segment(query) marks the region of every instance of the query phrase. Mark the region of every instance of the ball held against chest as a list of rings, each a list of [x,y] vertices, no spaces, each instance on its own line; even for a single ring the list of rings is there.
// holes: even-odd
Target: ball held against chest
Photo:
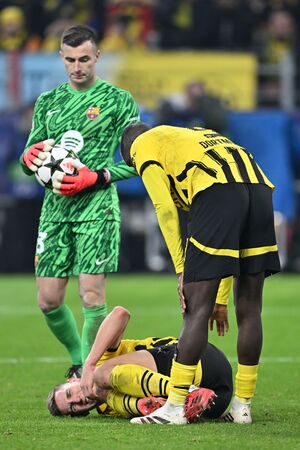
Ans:
[[[72,160],[79,160],[75,152],[64,148],[59,144],[54,146],[50,152],[47,152],[46,158],[43,162],[42,166],[40,166],[35,174],[37,180],[42,186],[47,188],[52,189],[52,184],[53,180],[58,173],[62,173],[68,175],[76,175],[77,171],[72,164]]]

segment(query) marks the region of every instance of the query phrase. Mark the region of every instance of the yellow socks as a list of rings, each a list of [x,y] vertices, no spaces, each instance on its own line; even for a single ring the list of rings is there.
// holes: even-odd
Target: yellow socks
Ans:
[[[139,398],[124,394],[112,391],[108,391],[107,400],[106,399],[108,405],[112,410],[112,415],[118,415],[124,417],[130,417],[134,416],[141,415],[141,413],[138,408],[138,402]]]
[[[168,399],[168,402],[175,405],[184,405],[187,394],[188,394],[189,388],[194,382],[197,366],[198,365],[187,365],[181,364],[174,360],[173,361],[171,370],[170,385],[170,391]],[[202,373],[198,373],[198,378],[202,379]]]
[[[144,367],[131,364],[116,366],[112,369],[109,381],[111,387],[115,390],[121,393],[131,395],[135,397],[147,397],[151,395],[158,396],[168,396],[169,390],[169,377],[162,375]]]
[[[201,364],[195,365],[184,365],[173,360],[171,372],[171,379],[168,377],[141,366],[131,364],[116,366],[112,369],[109,382],[111,387],[115,390],[121,393],[136,397],[147,397],[151,395],[165,397],[169,395],[169,402],[176,405],[183,405],[189,390],[190,385],[195,384],[195,378],[199,386],[202,376],[202,369]]]
[[[251,399],[254,395],[256,387],[258,370],[258,365],[249,366],[238,364],[238,369],[235,380],[235,394],[239,401],[242,402],[246,399]]]

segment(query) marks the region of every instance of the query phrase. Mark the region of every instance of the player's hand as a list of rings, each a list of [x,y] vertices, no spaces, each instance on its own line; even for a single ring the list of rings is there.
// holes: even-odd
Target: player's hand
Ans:
[[[95,368],[95,366],[87,365],[85,365],[83,369],[82,375],[80,381],[80,386],[83,393],[85,397],[93,398],[94,394],[93,393],[93,376]]]
[[[223,305],[219,304],[216,303],[212,314],[209,320],[209,327],[212,332],[213,328],[214,320],[216,323],[216,327],[218,336],[224,336],[225,332],[228,332],[229,328],[228,316],[228,312],[227,305]]]
[[[42,141],[32,145],[23,155],[23,162],[32,172],[36,172],[42,164],[44,159],[46,159],[46,155],[45,152],[51,151],[55,143],[54,139],[48,139],[43,141]]]
[[[186,310],[186,304],[184,295],[183,290],[183,273],[179,273],[181,274],[178,274],[178,291],[180,302],[181,309],[181,313],[184,314]]]
[[[105,168],[101,170],[97,171],[93,171],[76,159],[75,159],[70,162],[76,170],[77,168],[77,175],[65,175],[62,173],[58,173],[53,181],[53,191],[55,194],[67,196],[72,196],[78,193],[84,189],[91,187],[95,185],[101,188],[108,184],[110,180],[110,172]]]

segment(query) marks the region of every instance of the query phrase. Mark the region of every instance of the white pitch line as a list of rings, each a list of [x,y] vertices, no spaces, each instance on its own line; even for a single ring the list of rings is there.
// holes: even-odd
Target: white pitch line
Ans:
[[[33,305],[24,306],[20,305],[0,305],[0,316],[41,316],[41,312],[37,306]],[[288,308],[284,307],[280,307],[264,306],[262,313],[263,317],[290,317],[294,319],[298,316],[300,316],[300,307],[292,307]],[[152,311],[152,315],[160,317],[163,315],[174,316],[178,316],[179,312],[179,308],[175,307],[162,307],[157,310]],[[146,315],[145,308],[137,307],[134,310],[134,316],[141,317]],[[233,309],[231,305],[229,305],[229,310],[232,314]]]
[[[34,357],[30,358],[18,357],[8,357],[6,358],[0,358],[0,364],[29,364],[34,363],[49,364],[64,363],[69,362],[69,358],[65,357]],[[274,363],[278,364],[295,363],[300,363],[300,357],[284,356],[277,357],[262,357],[260,361],[262,363]],[[230,356],[228,358],[230,362],[237,362],[237,358]]]
[[[34,357],[30,358],[18,357],[9,357],[5,358],[0,358],[0,364],[29,364],[33,363],[52,364],[70,362],[69,358],[65,357]]]
[[[278,364],[295,363],[300,363],[300,357],[284,356],[273,357],[269,357],[265,356],[267,357],[261,357],[260,362],[261,363],[274,363]],[[232,362],[237,362],[237,357],[228,357],[229,361]]]

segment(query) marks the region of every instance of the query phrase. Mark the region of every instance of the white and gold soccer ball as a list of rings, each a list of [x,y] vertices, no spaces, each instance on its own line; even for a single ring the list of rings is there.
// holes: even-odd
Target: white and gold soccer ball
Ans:
[[[43,187],[47,188],[52,189],[52,183],[58,173],[62,173],[68,175],[76,175],[77,169],[72,166],[72,161],[76,160],[79,161],[78,157],[74,151],[63,148],[62,146],[58,144],[53,147],[51,151],[45,152],[46,156],[42,164],[35,173],[37,180]]]

